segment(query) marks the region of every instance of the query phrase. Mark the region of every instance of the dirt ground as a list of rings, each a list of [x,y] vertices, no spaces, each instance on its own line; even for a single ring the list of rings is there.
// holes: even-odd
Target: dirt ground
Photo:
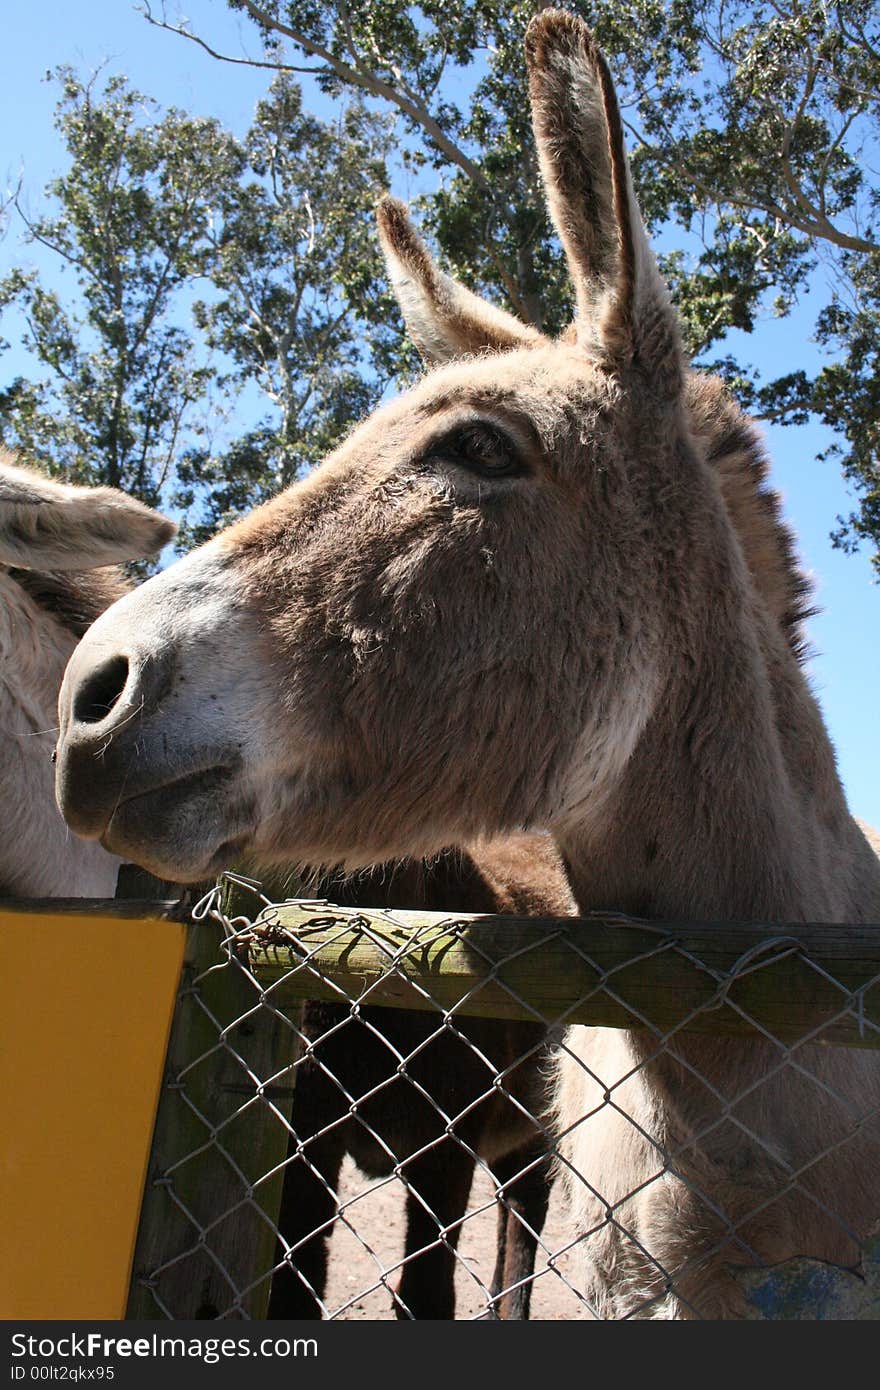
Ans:
[[[347,1159],[339,1182],[342,1202],[352,1201],[345,1214],[356,1235],[337,1220],[329,1249],[329,1274],[325,1301],[330,1316],[341,1319],[385,1320],[394,1318],[391,1296],[381,1277],[384,1272],[388,1286],[396,1284],[399,1274],[397,1264],[402,1255],[405,1232],[405,1192],[399,1180],[372,1182],[361,1175],[352,1162]],[[486,1312],[486,1291],[491,1281],[495,1256],[496,1211],[492,1185],[485,1173],[478,1170],[458,1247],[458,1265],[456,1277],[456,1318],[477,1319]],[[562,1221],[560,1184],[555,1185],[542,1237],[546,1250],[538,1250],[530,1316],[539,1319],[582,1319],[590,1314],[565,1279],[577,1288],[576,1255],[562,1255],[551,1269],[547,1262],[548,1252],[562,1251],[568,1242]]]

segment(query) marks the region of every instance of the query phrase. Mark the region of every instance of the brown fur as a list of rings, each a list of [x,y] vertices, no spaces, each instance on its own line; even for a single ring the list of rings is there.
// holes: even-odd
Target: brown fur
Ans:
[[[360,427],[313,475],[101,618],[69,669],[63,696],[58,790],[70,823],[162,871],[198,876],[241,844],[261,859],[364,863],[546,825],[562,851],[580,911],[608,907],[667,921],[880,922],[880,865],[847,808],[820,712],[798,661],[804,593],[753,439],[719,389],[687,377],[674,314],[654,264],[630,183],[613,93],[592,40],[578,20],[551,10],[534,21],[529,40],[531,98],[550,208],[564,244],[580,308],[574,343],[541,341],[502,315],[510,347],[497,352],[497,309],[483,355],[460,360],[462,299],[434,294],[397,210],[382,234],[411,271],[402,304],[426,356],[442,365]],[[573,1029],[560,1069],[557,1106],[573,1233],[583,1237],[585,1283],[599,1312],[622,1316],[741,1316],[745,1302],[732,1266],[804,1256],[853,1265],[878,1219],[880,1058],[806,1044],[789,1056],[771,1042],[676,1036],[660,1050],[650,1032]],[[75,709],[108,658],[129,671],[108,718],[84,728]],[[480,343],[482,313],[473,314],[470,344]],[[95,747],[113,739],[96,775]]]

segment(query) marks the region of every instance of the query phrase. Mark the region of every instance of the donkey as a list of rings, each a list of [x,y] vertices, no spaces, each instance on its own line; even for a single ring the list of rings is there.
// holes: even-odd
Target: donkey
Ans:
[[[160,872],[208,875],[246,848],[257,860],[368,863],[530,827],[548,827],[561,852],[580,912],[604,906],[659,920],[793,922],[880,922],[880,864],[846,807],[830,742],[800,662],[791,554],[766,496],[740,506],[761,534],[739,531],[698,427],[677,324],[634,198],[612,78],[587,28],[569,13],[546,10],[531,23],[526,42],[533,119],[547,198],[573,280],[578,314],[573,333],[555,343],[439,274],[396,203],[385,204],[379,230],[410,332],[437,368],[366,422],[311,476],[115,606],[92,630],[70,664],[61,693],[56,793],[73,829]],[[559,1065],[556,1104],[573,1239],[581,1238],[584,1287],[599,1316],[738,1317],[748,1312],[738,1268],[804,1256],[854,1266],[879,1217],[880,1060],[868,1053],[683,1034],[660,1046],[648,1031],[573,1029]]]
[[[307,1003],[300,1030],[313,1046],[298,1066],[291,1119],[292,1138],[279,1219],[282,1255],[271,1287],[270,1318],[319,1317],[326,1281],[326,1244],[336,1210],[336,1190],[343,1157],[347,1151],[369,1177],[385,1177],[399,1169],[407,1188],[405,1251],[393,1305],[399,1318],[437,1319],[454,1317],[456,1250],[477,1160],[488,1167],[499,1190],[497,1255],[491,1290],[491,1314],[507,1319],[528,1317],[537,1237],[545,1221],[550,1191],[550,1144],[548,1130],[548,1085],[554,1049],[543,1025],[457,1017],[453,1030],[443,1026],[435,1013],[365,1007],[354,1019],[345,1005]],[[324,880],[318,891],[341,904],[559,916],[575,911],[561,865],[547,837],[514,836],[467,851],[446,851],[430,861],[411,861]],[[350,1113],[351,1098],[359,1101],[356,1116]]]
[[[174,535],[175,525],[140,503],[111,488],[91,488],[62,485],[37,472],[18,466],[8,452],[0,450],[0,794],[8,815],[0,836],[0,897],[114,896],[119,859],[100,847],[71,836],[55,805],[50,754],[55,742],[57,698],[64,670],[76,643],[94,619],[129,588],[120,570],[106,567],[155,553]]]
[[[313,1002],[305,1005],[300,1028],[313,1048],[298,1068],[291,1121],[293,1135],[280,1212],[283,1259],[273,1281],[269,1316],[290,1319],[319,1317],[326,1283],[327,1240],[336,1209],[335,1189],[346,1152],[372,1177],[388,1176],[396,1161],[416,1155],[406,1166],[407,1212],[403,1273],[394,1298],[398,1317],[443,1318],[454,1316],[455,1249],[475,1166],[471,1150],[488,1159],[500,1189],[496,1265],[490,1290],[498,1317],[528,1318],[537,1233],[544,1223],[549,1193],[544,1090],[552,1053],[543,1028],[459,1019],[457,1027],[465,1042],[437,1029],[433,1016],[404,1010],[364,1009],[357,1020],[349,1019],[347,1006]],[[469,851],[446,851],[430,861],[410,861],[327,878],[315,891],[339,904],[546,915],[570,915],[573,907],[545,838],[520,836]],[[690,372],[685,385],[691,424],[716,472],[728,511],[741,537],[749,569],[768,606],[798,645],[809,587],[794,564],[793,543],[778,515],[778,504],[766,487],[767,464],[757,431],[716,378]],[[485,1091],[486,1073],[470,1043],[487,1059],[495,1059],[519,1105],[504,1102],[468,1109]],[[454,1140],[420,1154],[437,1135],[441,1112],[466,1114]],[[418,1058],[413,1085],[396,1073],[397,1054]],[[370,1096],[358,1118],[348,1116],[349,1097]],[[437,1241],[438,1223],[450,1232],[445,1244]],[[524,1127],[521,1106],[539,1122]],[[511,1077],[506,1071],[514,1057],[522,1058]]]

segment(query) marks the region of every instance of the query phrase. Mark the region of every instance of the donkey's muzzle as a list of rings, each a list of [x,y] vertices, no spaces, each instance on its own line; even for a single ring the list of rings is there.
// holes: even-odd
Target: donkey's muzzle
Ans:
[[[224,559],[205,548],[170,567],[112,605],[86,633],[69,662],[59,696],[59,736],[56,753],[56,800],[73,831],[172,880],[194,881],[232,863],[254,826],[253,797],[244,782],[245,749],[251,725],[253,687],[264,688],[266,680],[255,677],[244,691],[241,684],[259,665],[250,633],[254,624],[236,600],[237,589]]]
[[[56,750],[56,798],[66,820],[77,833],[88,838],[100,838],[122,801],[160,783],[167,775],[156,756],[155,715],[171,687],[174,663],[166,653],[145,661],[134,651],[108,650],[85,640],[72,656],[59,696],[59,738]]]

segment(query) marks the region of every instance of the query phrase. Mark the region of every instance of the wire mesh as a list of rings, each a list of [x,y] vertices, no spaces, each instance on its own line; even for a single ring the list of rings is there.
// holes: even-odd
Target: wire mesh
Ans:
[[[880,1312],[877,1163],[880,1152],[880,963],[849,962],[840,975],[805,950],[801,933],[770,929],[720,966],[707,950],[697,954],[674,928],[639,926],[640,947],[611,960],[591,952],[577,924],[538,924],[529,936],[484,935],[455,912],[419,925],[387,909],[344,915],[323,901],[296,903],[302,927],[285,926],[285,910],[247,880],[235,879],[236,907],[223,906],[229,875],[192,913],[200,947],[185,978],[156,1138],[133,1280],[133,1307],[140,1315],[305,1318],[863,1316]],[[786,966],[785,1026],[767,1023],[764,983]],[[529,979],[553,956],[553,1008],[538,1008]],[[445,964],[464,942],[468,963],[451,1000]],[[625,1017],[628,1027],[590,1027],[610,1010]],[[698,1002],[690,985],[674,986],[678,978],[702,981]],[[384,1007],[395,992],[411,1007]]]

